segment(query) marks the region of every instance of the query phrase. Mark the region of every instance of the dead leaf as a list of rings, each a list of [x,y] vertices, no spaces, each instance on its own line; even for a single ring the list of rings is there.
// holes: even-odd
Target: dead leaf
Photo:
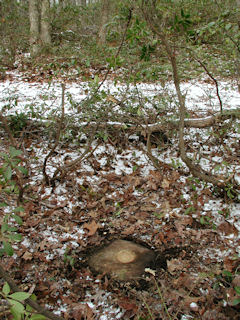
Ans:
[[[236,286],[240,287],[240,275],[238,275],[233,279],[232,284],[234,286]]]
[[[237,228],[233,225],[226,221],[225,221],[219,225],[218,230],[219,230],[226,235],[235,234],[233,235],[238,236],[238,232]]]
[[[188,216],[185,216],[179,220],[176,220],[174,223],[178,232],[178,233],[181,237],[185,238],[185,237],[184,233],[186,229],[185,227],[188,225],[192,225],[192,217]]]
[[[22,257],[25,261],[30,260],[32,260],[33,256],[32,257],[32,253],[31,253],[27,251],[26,251]]]
[[[131,301],[127,298],[123,298],[125,299],[121,299],[118,303],[120,307],[126,310],[133,311],[134,313],[135,315],[138,310],[138,308],[136,304],[132,302],[129,302]]]
[[[161,187],[164,189],[168,189],[170,185],[170,181],[164,178],[161,184]]]
[[[197,279],[195,277],[191,276],[187,273],[182,273],[179,277],[179,278],[173,281],[176,288],[185,288],[189,290],[190,291],[192,291],[194,286],[196,285],[197,281]],[[182,268],[186,267],[184,266],[186,265],[182,265]]]
[[[232,272],[234,272],[238,267],[239,269],[240,259],[236,259],[233,257],[234,258],[225,257],[224,260],[224,268],[229,271]]]
[[[89,236],[90,236],[94,235],[99,227],[99,224],[97,223],[93,220],[91,223],[84,223],[83,228],[89,230],[88,235]]]
[[[134,225],[132,226],[131,226],[125,229],[122,233],[124,235],[129,235],[133,234],[136,230],[136,226]]]
[[[94,318],[94,314],[92,310],[88,305],[89,304],[80,304],[75,307],[74,306],[73,314],[73,318],[76,320],[80,320],[84,319],[89,320],[93,320]]]
[[[168,271],[172,274],[175,272],[173,271],[178,271],[183,269],[184,268],[183,261],[180,259],[172,259],[169,261],[168,259],[167,262]]]

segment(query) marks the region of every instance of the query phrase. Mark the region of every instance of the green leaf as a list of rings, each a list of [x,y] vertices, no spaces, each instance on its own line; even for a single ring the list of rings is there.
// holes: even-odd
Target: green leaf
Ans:
[[[23,301],[29,298],[31,295],[30,293],[22,292],[16,292],[12,294],[9,296],[9,297],[15,300],[22,301]]]
[[[10,232],[16,232],[17,230],[18,229],[14,226],[15,227],[10,227],[9,225],[8,230]]]
[[[238,286],[234,287],[234,288],[238,295],[240,295],[240,286]]]
[[[30,298],[34,301],[36,301],[37,300],[37,296],[33,293]]]
[[[13,214],[12,217],[19,225],[22,225],[23,222],[20,216]]]
[[[143,114],[141,109],[140,106],[137,110],[137,115],[140,116]]]
[[[26,210],[22,207],[16,207],[14,210],[14,212],[23,212]]]
[[[40,314],[35,314],[31,316],[29,320],[45,320],[46,318],[46,317]]]
[[[6,203],[2,202],[0,202],[0,207],[8,207],[8,205]]]
[[[2,289],[2,291],[6,297],[8,295],[10,291],[10,287],[8,283],[6,281]]]
[[[1,228],[1,232],[4,233],[9,230],[9,226],[8,223],[4,222],[3,221]]]
[[[21,166],[18,166],[19,171],[20,171],[25,175],[29,174],[28,173],[28,170],[25,168]]]
[[[232,277],[232,273],[231,272],[227,270],[223,270],[223,272],[222,272],[225,276]]]
[[[3,241],[3,246],[4,250],[7,255],[12,256],[14,252],[14,251],[10,243],[5,241]]]
[[[8,166],[3,174],[3,176],[7,181],[11,179],[12,175],[12,170],[10,166]]]
[[[10,147],[9,149],[10,155],[12,158],[15,157],[20,156],[22,154],[21,150],[18,150],[13,147]]]
[[[12,307],[11,306],[11,311],[12,309],[17,313],[24,313],[24,311],[25,309],[23,304],[17,301],[11,299],[7,299],[9,303]]]
[[[209,29],[210,28],[215,25],[215,22],[213,21],[209,23],[208,24]]]
[[[240,302],[240,298],[237,298],[236,300],[235,298],[232,304],[234,306],[238,305]]]
[[[229,31],[227,30],[231,29],[232,25],[233,24],[229,23],[225,26],[225,30]]]
[[[134,165],[132,169],[134,173],[137,169],[139,167],[136,165]]]
[[[31,312],[33,311],[33,308],[29,305],[27,303],[26,307],[26,311]],[[31,297],[30,296],[30,298],[31,298]]]
[[[22,236],[21,235],[16,233],[17,234],[12,234],[8,236],[10,240],[11,239],[13,241],[21,242],[20,241],[22,240]]]
[[[22,314],[17,311],[16,311],[14,307],[11,307],[10,309],[12,316],[13,314],[13,319],[16,320],[21,320],[22,318]]]

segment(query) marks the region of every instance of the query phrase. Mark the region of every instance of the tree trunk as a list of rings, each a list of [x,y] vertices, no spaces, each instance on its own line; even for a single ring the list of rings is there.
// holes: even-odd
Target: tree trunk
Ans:
[[[29,0],[29,11],[30,31],[30,48],[31,56],[36,56],[39,52],[40,47],[39,46],[39,20],[38,1],[36,0]]]
[[[41,38],[42,44],[46,46],[51,44],[50,28],[49,17],[49,12],[50,8],[49,1],[47,0],[42,0],[41,3]]]
[[[106,24],[108,20],[109,7],[110,3],[109,0],[102,0],[101,18],[100,26],[98,34],[98,39],[97,41],[98,45],[103,46],[106,40]]]

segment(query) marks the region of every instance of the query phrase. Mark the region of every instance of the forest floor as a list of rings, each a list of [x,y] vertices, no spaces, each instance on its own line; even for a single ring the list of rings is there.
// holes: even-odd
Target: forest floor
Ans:
[[[131,139],[119,137],[93,140],[90,154],[62,181],[57,181],[53,187],[44,184],[42,172],[43,163],[54,141],[45,127],[35,126],[32,122],[16,140],[22,151],[23,164],[29,171],[24,183],[28,186],[25,193],[24,212],[20,213],[23,223],[19,229],[24,241],[14,245],[15,253],[12,257],[3,257],[1,261],[23,291],[33,290],[39,302],[66,319],[97,319],[102,320],[125,319],[204,319],[239,319],[240,303],[236,304],[240,282],[239,266],[240,258],[240,204],[215,190],[211,185],[193,178],[179,157],[177,136],[172,136],[166,145],[153,146],[152,152],[166,164],[157,171],[146,154],[146,146],[135,134]],[[203,155],[197,159],[204,168],[225,176],[229,175],[239,182],[240,178],[239,148],[240,124],[239,119],[232,119],[221,137],[216,135],[220,127],[209,129],[188,129],[185,138],[189,153]],[[88,259],[91,254],[114,239],[127,239],[143,245],[155,251],[158,258],[150,268],[156,272],[143,274],[141,279],[130,281],[118,281],[105,274],[98,274],[89,268]],[[47,118],[53,108],[61,108],[61,87],[59,81],[47,82],[27,75],[9,72],[6,80],[0,83],[1,99],[0,105],[10,114],[25,112],[29,115],[34,107]],[[184,83],[183,87],[186,91],[189,111],[193,117],[207,116],[219,109],[214,83],[199,80],[192,83]],[[66,166],[84,152],[86,142],[81,140],[79,144],[63,139],[47,162],[47,172],[50,177],[59,166]],[[228,80],[220,82],[224,109],[235,109],[240,107],[240,97],[234,82]],[[86,82],[66,82],[66,92],[80,103],[86,96]],[[138,84],[138,89],[145,97],[157,95],[164,89],[158,84],[143,84]],[[10,144],[6,134],[1,132],[0,152],[7,152]],[[3,200],[9,204],[8,208],[1,208],[1,221],[6,212],[14,208],[13,196]],[[111,81],[104,84],[111,94],[123,87],[120,83],[117,89]],[[66,114],[71,114],[73,106],[70,98],[66,104]],[[174,88],[169,84],[168,90],[174,93]]]

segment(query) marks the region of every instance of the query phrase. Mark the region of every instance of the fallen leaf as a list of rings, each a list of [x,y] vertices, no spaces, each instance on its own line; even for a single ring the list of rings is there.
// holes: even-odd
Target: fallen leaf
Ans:
[[[33,258],[32,254],[33,253],[31,253],[27,251],[26,251],[22,257],[25,261],[30,260],[32,260],[32,256]]]
[[[223,234],[227,235],[234,234],[236,236],[238,235],[238,231],[236,227],[228,222],[226,221],[225,221],[219,225],[218,230],[220,230]]]
[[[135,315],[138,310],[138,308],[136,304],[132,302],[130,302],[128,298],[124,298],[126,299],[121,299],[118,304],[119,304],[120,307],[126,310],[129,310],[134,312]]]
[[[98,222],[97,224],[94,220],[90,223],[84,223],[83,228],[87,229],[89,232],[88,231],[88,236],[90,236],[94,235],[99,227]]]
[[[80,320],[84,319],[89,320],[93,320],[94,318],[94,314],[92,310],[88,305],[89,304],[80,304],[74,308],[73,312],[73,316],[75,320]]]
[[[170,181],[164,178],[161,184],[161,187],[164,189],[168,189],[170,185]]]
[[[175,272],[173,271],[178,271],[183,269],[184,267],[183,261],[180,259],[172,259],[170,260],[171,261],[167,260],[167,265],[168,271],[172,274]]]

